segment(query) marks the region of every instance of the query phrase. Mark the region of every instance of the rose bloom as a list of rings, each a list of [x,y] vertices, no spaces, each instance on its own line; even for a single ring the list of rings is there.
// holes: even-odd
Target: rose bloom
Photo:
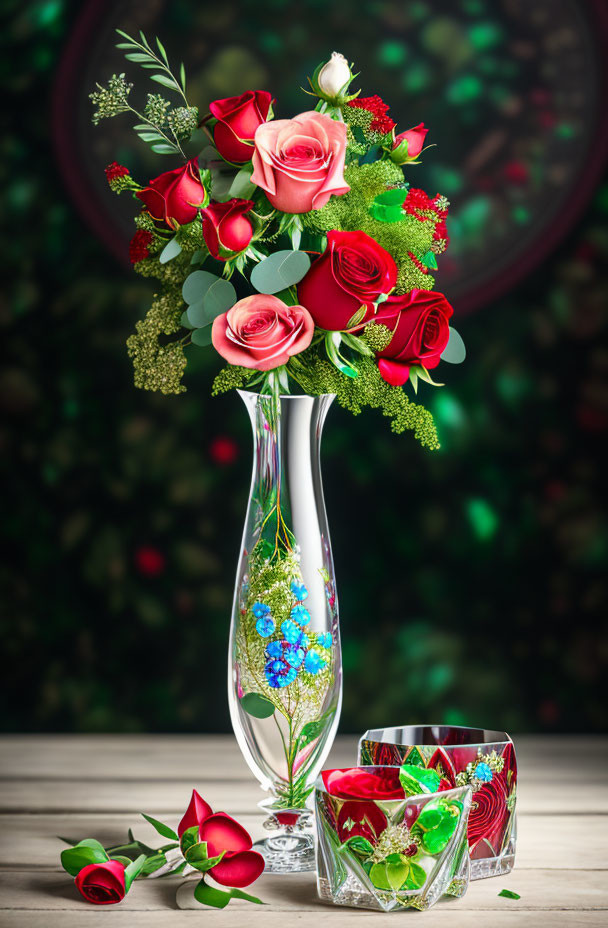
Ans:
[[[340,809],[336,825],[339,838],[342,843],[351,837],[358,836],[365,838],[375,845],[381,833],[386,829],[388,821],[385,815],[373,801],[346,800]]]
[[[257,879],[264,870],[265,862],[263,856],[252,848],[252,840],[248,832],[235,819],[223,812],[214,813],[209,805],[194,789],[190,803],[177,829],[180,838],[189,827],[199,826],[199,841],[207,843],[207,854],[210,859],[223,854],[222,860],[208,870],[211,877],[218,883],[225,886],[242,888],[249,885]]]
[[[267,120],[272,101],[272,95],[265,91],[247,91],[241,95],[217,100],[211,103],[209,107],[211,114],[218,120],[213,130],[215,146],[222,157],[229,162],[244,163],[250,161],[253,153],[253,140],[257,128]]]
[[[203,232],[203,237],[211,255],[218,260],[224,260],[246,249],[250,242],[253,234],[252,224],[245,214],[253,208],[253,201],[235,198],[223,203],[213,202],[201,211]]]
[[[274,295],[255,294],[241,300],[225,313],[214,319],[212,330],[212,341],[215,348],[230,364],[265,371],[284,365],[290,357],[301,352],[310,345],[314,331],[314,322],[307,310],[301,305],[288,306]]]
[[[171,228],[191,222],[196,218],[198,208],[204,205],[206,197],[205,189],[200,180],[197,158],[193,158],[183,166],[164,173],[149,182],[148,186],[135,194],[145,205],[152,218],[165,222]]]
[[[314,263],[298,286],[298,299],[309,311],[318,326],[328,330],[344,330],[355,313],[365,304],[367,320],[373,316],[373,305],[382,293],[387,294],[395,285],[397,277],[397,268],[393,257],[371,237],[360,231],[341,231],[333,230],[328,233],[328,242],[326,250]]]
[[[271,204],[277,209],[290,214],[303,213],[322,208],[332,195],[344,194],[350,189],[343,177],[346,146],[346,127],[343,122],[334,120],[323,114],[314,111],[303,113],[290,120],[276,120],[262,124],[255,133],[252,182],[265,191]]]
[[[386,767],[381,772],[364,767],[355,768],[326,770],[322,772],[323,782],[328,794],[341,798],[372,799],[378,800],[401,799],[405,798],[405,791],[399,780],[399,767]]]
[[[449,342],[449,322],[453,309],[442,293],[415,289],[406,294],[390,297],[380,308],[373,321],[388,327],[393,334],[389,345],[377,353],[379,370],[384,380],[393,385],[404,385],[408,379],[411,365],[421,365],[430,370],[439,364],[441,355]]]
[[[94,863],[86,866],[80,870],[75,879],[75,885],[83,897],[90,903],[102,905],[119,903],[126,894],[126,890],[124,870],[124,865],[118,861],[111,860],[103,863]]]
[[[415,159],[421,153],[428,130],[424,127],[424,123],[421,123],[413,128],[396,135],[393,145],[391,159],[399,163]]]

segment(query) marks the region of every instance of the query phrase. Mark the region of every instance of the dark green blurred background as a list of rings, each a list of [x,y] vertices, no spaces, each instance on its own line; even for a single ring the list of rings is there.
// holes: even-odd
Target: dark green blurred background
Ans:
[[[210,351],[188,369],[185,396],[165,398],[135,391],[124,342],[154,291],[125,264],[133,203],[112,197],[103,178],[103,165],[116,158],[144,179],[174,165],[148,156],[123,119],[90,128],[89,91],[121,66],[112,48],[114,26],[161,34],[171,58],[185,60],[195,103],[258,86],[274,92],[280,117],[308,106],[299,88],[314,65],[336,48],[355,61],[364,95],[380,92],[402,130],[424,119],[435,144],[409,181],[451,198],[451,243],[435,285],[451,298],[469,354],[464,366],[441,368],[445,389],[420,388],[437,419],[443,450],[430,455],[409,436],[393,437],[382,417],[331,411],[324,438],[324,477],[339,588],[345,675],[342,730],[356,732],[378,725],[446,721],[522,731],[603,730],[607,641],[600,624],[606,613],[605,437],[608,424],[607,265],[608,188],[601,172],[605,143],[605,88],[600,54],[604,4],[506,0],[335,3],[233,2],[76,3],[42,0],[35,3],[4,2],[1,64],[6,84],[2,134],[4,291],[0,311],[6,359],[1,376],[3,484],[3,730],[221,731],[230,729],[225,686],[229,613],[250,472],[250,428],[237,396],[209,399],[210,380],[220,365]],[[128,67],[138,95],[147,90],[141,73]]]

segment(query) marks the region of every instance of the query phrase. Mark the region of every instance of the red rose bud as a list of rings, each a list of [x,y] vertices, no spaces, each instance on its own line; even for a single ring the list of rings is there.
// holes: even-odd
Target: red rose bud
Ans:
[[[115,904],[121,901],[126,894],[125,875],[124,865],[118,861],[112,860],[102,863],[86,865],[77,875],[75,879],[76,888],[88,902],[99,905]]]
[[[254,205],[252,201],[235,198],[227,202],[212,202],[202,212],[203,237],[211,255],[216,259],[225,260],[245,250],[250,243],[253,233],[252,224],[245,214],[251,210]]]
[[[132,264],[136,264],[149,256],[149,247],[152,243],[154,238],[152,233],[146,230],[137,230],[134,235],[130,243],[129,250],[129,257]]]
[[[206,204],[207,195],[200,178],[197,158],[193,158],[183,166],[164,173],[149,182],[148,186],[135,194],[145,205],[153,219],[163,221],[171,228],[191,222],[196,218],[198,209]]]
[[[253,139],[258,126],[267,121],[272,101],[272,95],[265,91],[248,91],[238,96],[213,101],[209,107],[212,116],[217,120],[213,132],[215,145],[219,153],[226,161],[234,163],[244,163],[251,160],[253,153]]]
[[[402,133],[398,134],[395,138],[392,151],[390,155],[391,160],[397,164],[403,164],[409,161],[415,160],[421,153],[428,130],[424,127],[424,123],[420,123],[419,125]]]
[[[368,321],[373,315],[373,305],[382,294],[386,294],[394,288],[397,277],[397,268],[392,256],[371,237],[360,231],[341,231],[333,230],[328,233],[328,242],[326,250],[314,263],[298,286],[298,300],[309,311],[317,325],[323,329],[340,331],[348,328],[351,318],[365,305],[365,315],[361,321]]]
[[[225,886],[242,888],[254,882],[264,870],[265,862],[262,854],[252,850],[252,840],[248,832],[235,819],[223,812],[213,813],[211,808],[194,789],[191,801],[178,827],[179,837],[190,827],[199,825],[199,842],[206,842],[208,859],[223,855],[222,859],[208,870],[210,876],[218,883]]]
[[[377,352],[379,370],[384,380],[393,385],[403,385],[408,381],[410,365],[422,365],[428,369],[436,368],[449,340],[449,319],[454,311],[442,293],[415,289],[406,294],[390,297],[381,307],[373,321],[387,327],[393,334],[390,343],[383,349]]]

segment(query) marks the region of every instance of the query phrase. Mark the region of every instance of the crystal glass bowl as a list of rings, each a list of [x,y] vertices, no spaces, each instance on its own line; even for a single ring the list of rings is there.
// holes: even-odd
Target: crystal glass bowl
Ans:
[[[386,728],[367,731],[360,740],[358,758],[359,764],[380,764],[399,765],[406,763],[436,770],[450,786],[470,785],[473,792],[468,834],[472,880],[505,874],[513,869],[516,844],[516,820],[515,816],[517,771],[514,744],[506,732],[458,726],[424,725]]]

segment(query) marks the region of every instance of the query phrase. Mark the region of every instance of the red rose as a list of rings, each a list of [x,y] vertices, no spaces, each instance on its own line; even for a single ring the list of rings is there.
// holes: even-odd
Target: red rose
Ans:
[[[272,101],[272,95],[265,91],[248,91],[238,96],[213,101],[209,107],[211,113],[217,120],[213,131],[216,148],[222,157],[229,162],[242,163],[250,161],[253,154],[253,140],[257,127],[267,121]]]
[[[387,828],[387,817],[373,802],[365,801],[347,800],[342,806],[338,815],[337,828],[339,838],[342,843],[351,837],[358,836],[364,837],[375,845],[381,833]]]
[[[244,215],[251,210],[254,205],[252,201],[240,199],[232,199],[225,203],[213,202],[202,211],[202,223],[204,240],[212,256],[217,259],[223,260],[245,250],[251,241],[253,230],[250,220]]]
[[[424,126],[423,122],[414,127],[395,136],[393,144],[393,148],[390,156],[392,160],[399,164],[416,159],[422,150],[428,130]]]
[[[468,824],[468,838],[471,849],[481,840],[487,841],[493,848],[496,854],[499,851],[509,810],[506,803],[507,797],[506,783],[501,776],[494,775],[492,781],[485,783],[479,790],[474,793]]]
[[[399,779],[399,767],[386,767],[380,772],[370,770],[364,767],[328,770],[322,772],[323,782],[327,791],[331,795],[341,798],[372,799],[402,799],[406,796]]]
[[[263,872],[265,863],[261,854],[252,850],[252,841],[250,835],[235,819],[223,812],[213,813],[211,807],[202,798],[197,791],[193,790],[191,801],[178,827],[178,836],[191,827],[199,825],[199,841],[207,843],[207,856],[211,858],[224,854],[220,862],[211,867],[208,872],[216,882],[226,886],[241,888],[253,883]]]
[[[206,198],[206,191],[200,179],[197,158],[193,158],[183,166],[164,173],[149,182],[149,186],[137,192],[136,196],[144,203],[149,213],[154,219],[165,222],[171,228],[176,228],[176,224],[182,225],[193,221],[196,217],[198,209],[204,205]]]
[[[75,879],[75,884],[80,893],[88,902],[101,905],[118,903],[125,897],[126,891],[124,865],[118,861],[112,860],[102,863],[94,863],[86,866],[80,870]]]
[[[393,334],[389,345],[377,353],[379,370],[384,380],[393,385],[403,385],[408,379],[410,365],[415,364],[431,369],[437,366],[449,340],[449,319],[454,311],[442,293],[415,289],[407,294],[391,297],[383,304],[373,321],[389,328]]]
[[[392,256],[371,237],[360,231],[333,231],[328,232],[328,242],[326,250],[314,263],[298,286],[298,300],[308,309],[317,325],[328,330],[343,330],[347,328],[350,320],[363,304],[366,308],[366,319],[373,315],[373,305],[381,294],[387,294],[396,284],[397,268]]]

